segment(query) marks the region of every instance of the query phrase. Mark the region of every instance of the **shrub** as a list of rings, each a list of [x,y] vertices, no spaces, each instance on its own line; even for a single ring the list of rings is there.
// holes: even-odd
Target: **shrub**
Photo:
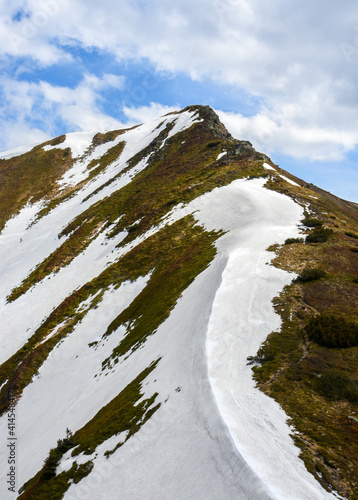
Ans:
[[[130,233],[136,231],[140,226],[140,224],[138,223],[134,224],[133,225],[126,228],[127,232]]]
[[[358,326],[356,323],[348,321],[341,317],[326,315],[320,315],[309,320],[305,328],[309,339],[323,346],[333,348],[344,348],[356,346],[358,345]]]
[[[351,378],[346,374],[337,370],[332,369],[324,372],[322,374],[316,385],[316,390],[325,397],[332,400],[338,400],[345,399],[353,403],[358,401],[358,380]]]
[[[306,238],[306,242],[311,243],[317,243],[326,242],[331,235],[333,234],[333,230],[328,228],[319,227],[315,227],[315,228]]]
[[[263,364],[269,361],[272,361],[275,357],[275,355],[273,351],[268,344],[263,344],[259,349],[256,355],[247,357],[247,361],[248,361],[247,365],[251,365],[255,363]]]
[[[323,225],[323,222],[318,219],[314,218],[306,217],[302,222],[305,226],[310,227],[319,227]]]
[[[67,427],[66,432],[66,437],[57,441],[57,447],[50,450],[49,455],[45,461],[44,466],[44,470],[41,475],[41,479],[46,481],[57,475],[56,474],[56,470],[59,463],[62,457],[67,451],[75,446],[75,442],[74,442],[72,433]]]
[[[207,144],[208,149],[209,148],[213,148],[219,145],[220,143],[221,145],[221,141],[213,141],[215,142],[211,142]]]
[[[289,238],[285,240],[285,245],[288,244],[299,243],[303,243],[303,238]]]
[[[66,138],[66,135],[60,135],[49,142],[49,145],[54,146],[58,145],[64,142]]]
[[[351,246],[350,251],[358,253],[358,247],[352,247]]]
[[[358,239],[358,234],[348,231],[349,232],[345,232],[345,235],[349,236],[355,239]]]
[[[326,272],[323,270],[319,268],[305,268],[301,273],[294,281],[296,283],[304,283],[306,282],[318,280],[326,276]]]

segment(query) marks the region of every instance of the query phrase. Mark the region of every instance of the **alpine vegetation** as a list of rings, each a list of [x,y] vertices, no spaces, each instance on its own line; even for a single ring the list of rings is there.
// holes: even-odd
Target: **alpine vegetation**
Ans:
[[[27,148],[5,153],[0,161],[0,266],[1,277],[0,408],[1,463],[0,498],[28,500],[120,499],[231,500],[358,498],[358,350],[356,313],[358,304],[358,256],[354,250],[358,226],[358,205],[338,198],[289,174],[246,141],[233,138],[209,106],[190,106],[133,128],[99,133],[73,133]]]

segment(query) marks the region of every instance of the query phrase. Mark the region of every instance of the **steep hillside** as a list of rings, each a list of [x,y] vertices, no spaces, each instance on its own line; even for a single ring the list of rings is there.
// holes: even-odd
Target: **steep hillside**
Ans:
[[[0,431],[6,452],[2,454],[0,488],[5,498],[38,499],[168,499],[291,499],[357,498],[358,412],[358,214],[357,205],[339,199],[285,172],[246,142],[234,139],[209,107],[193,106],[134,128],[94,134],[69,134],[36,146],[4,154],[0,164],[0,270],[1,276]]]

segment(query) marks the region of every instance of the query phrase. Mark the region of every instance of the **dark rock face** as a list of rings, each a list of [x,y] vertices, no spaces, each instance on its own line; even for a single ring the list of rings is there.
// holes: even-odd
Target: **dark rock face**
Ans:
[[[221,122],[218,116],[215,112],[210,106],[196,105],[192,105],[187,107],[182,111],[198,111],[200,117],[204,122],[206,127],[215,135],[220,138],[228,140],[236,141]]]

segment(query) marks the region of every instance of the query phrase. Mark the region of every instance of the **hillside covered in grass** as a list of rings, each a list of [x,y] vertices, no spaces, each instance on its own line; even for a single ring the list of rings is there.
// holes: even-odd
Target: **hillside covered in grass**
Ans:
[[[0,256],[2,329],[0,343],[0,433],[4,443],[9,437],[9,412],[15,412],[16,462],[16,494],[6,487],[7,457],[2,456],[0,486],[6,499],[143,498],[150,499],[291,499],[358,498],[358,321],[358,205],[337,198],[287,173],[246,141],[233,138],[210,107],[192,106],[133,128],[94,134],[68,134],[23,151],[0,155]]]

